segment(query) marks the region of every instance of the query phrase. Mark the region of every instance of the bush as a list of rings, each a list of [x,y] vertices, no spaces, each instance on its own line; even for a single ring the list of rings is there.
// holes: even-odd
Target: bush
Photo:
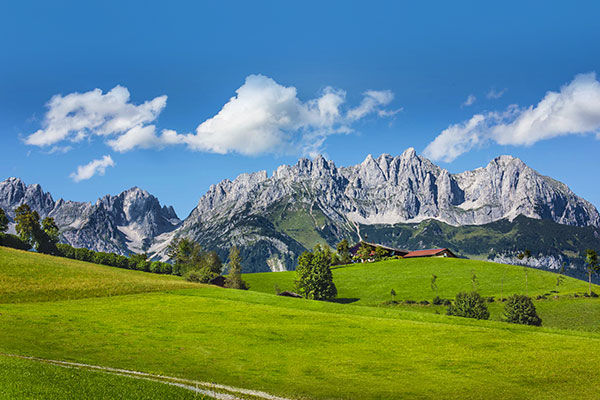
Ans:
[[[31,248],[30,244],[26,242],[21,240],[18,236],[11,234],[0,233],[0,245],[3,246],[21,250],[28,250]]]
[[[533,302],[529,296],[515,294],[507,299],[504,310],[504,314],[506,322],[529,325],[541,326],[542,322],[541,318],[537,314],[536,309]]]
[[[209,283],[219,276],[219,275],[213,272],[208,268],[197,269],[188,271],[184,276],[185,280],[192,282],[205,283]]]
[[[423,300],[418,303],[421,305],[429,305],[429,302],[427,300]]]
[[[408,305],[416,304],[416,301],[412,300],[405,300],[404,303]]]
[[[435,305],[441,305],[443,303],[443,299],[438,296],[437,296],[433,299],[432,304]]]
[[[447,310],[447,315],[451,315],[469,318],[482,319],[489,319],[489,312],[483,298],[476,292],[459,292],[456,296],[454,303],[449,306]]]
[[[489,296],[491,297],[487,297],[486,301],[489,303],[493,303],[495,300],[494,296]]]

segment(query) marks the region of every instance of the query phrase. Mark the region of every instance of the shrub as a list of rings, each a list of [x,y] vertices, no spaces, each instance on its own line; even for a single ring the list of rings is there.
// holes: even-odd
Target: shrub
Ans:
[[[441,303],[445,306],[447,306],[451,305],[451,301],[448,299],[443,299],[443,303]]]
[[[419,304],[424,305],[429,305],[429,302],[427,300],[423,300],[419,302]]]
[[[405,300],[404,303],[409,305],[414,304],[416,304],[416,301],[412,300]]]
[[[542,320],[537,314],[536,309],[533,302],[529,296],[516,294],[509,297],[504,308],[504,315],[507,322],[521,324],[539,326],[542,324]]]
[[[185,273],[184,278],[188,281],[192,282],[205,283],[209,283],[219,275],[215,273],[208,268],[201,268],[199,269],[191,270]]]
[[[435,305],[439,305],[443,304],[443,299],[438,296],[437,296],[433,299],[432,304]]]
[[[476,292],[461,292],[456,295],[454,303],[449,306],[447,310],[447,315],[461,316],[462,317],[480,319],[489,319],[489,312],[483,298]]]
[[[11,234],[0,233],[0,245],[3,246],[21,250],[28,250],[32,247],[30,244],[20,239],[18,236]]]
[[[591,297],[597,298],[598,297],[598,293],[597,295],[596,293],[592,291],[590,294]]]
[[[494,296],[489,296],[491,297],[487,297],[486,300],[489,303],[493,303],[495,300]]]

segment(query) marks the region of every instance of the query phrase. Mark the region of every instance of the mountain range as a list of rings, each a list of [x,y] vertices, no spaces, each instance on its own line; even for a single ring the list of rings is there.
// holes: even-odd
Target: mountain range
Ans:
[[[264,171],[241,175],[232,181],[228,179],[210,187],[187,218],[181,222],[172,207],[162,206],[154,196],[136,187],[115,196],[106,195],[94,203],[55,200],[38,185],[27,185],[17,178],[10,178],[0,183],[0,204],[12,219],[14,207],[25,202],[42,215],[54,217],[61,231],[61,240],[74,246],[119,253],[146,252],[155,258],[166,259],[166,247],[174,237],[186,237],[199,242],[205,249],[215,249],[224,259],[232,244],[240,247],[246,272],[293,269],[298,255],[318,243],[332,245],[345,238],[352,242],[363,239],[411,249],[444,246],[464,255],[510,261],[526,243],[535,256],[529,261],[539,267],[556,268],[564,262],[581,269],[581,253],[588,247],[600,247],[600,215],[592,204],[574,194],[565,184],[540,174],[518,159],[510,156],[498,156],[485,167],[457,174],[451,174],[409,148],[399,156],[382,155],[375,159],[370,155],[359,165],[340,167],[320,156],[314,159],[301,159],[294,165],[281,165],[270,176]],[[533,230],[536,240],[523,241]]]

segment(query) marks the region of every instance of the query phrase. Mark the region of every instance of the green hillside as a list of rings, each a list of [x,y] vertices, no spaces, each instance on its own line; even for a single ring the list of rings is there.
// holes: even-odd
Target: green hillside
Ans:
[[[526,272],[527,274],[527,291],[530,296],[542,295],[556,289],[557,274],[545,271],[483,261],[452,258],[415,258],[333,267],[332,272],[340,300],[355,303],[359,305],[378,305],[390,298],[390,290],[395,289],[397,300],[431,301],[436,294],[443,298],[454,298],[457,292],[473,290],[472,275],[476,275],[476,288],[484,296],[505,297],[511,294],[526,292]],[[276,285],[281,290],[293,290],[294,271],[286,272],[245,274],[244,278],[250,285],[250,290],[274,294]],[[563,294],[587,291],[587,282],[567,277],[558,289]],[[436,275],[437,292],[431,289],[432,275]]]
[[[0,356],[0,399],[38,399],[53,400],[76,399],[131,399],[146,400],[181,399],[208,400],[209,398],[182,388],[151,381],[126,377],[94,371],[73,369],[29,360]]]
[[[0,294],[5,304],[0,304],[0,352],[126,369],[263,391],[293,399],[325,399],[442,398],[446,399],[565,398],[593,399],[597,397],[597,366],[600,362],[600,335],[594,333],[522,326],[493,321],[480,321],[390,307],[365,307],[356,302],[352,305],[287,298],[265,293],[224,289],[209,286],[123,295],[74,299],[49,301],[45,296],[34,295],[28,303],[14,304],[14,294],[8,295],[9,285],[1,285]],[[64,260],[31,253],[19,253],[23,260],[45,263],[45,274],[60,276]],[[68,394],[68,386],[91,379],[78,373],[71,373],[50,381],[60,391]],[[39,274],[29,284],[36,292],[51,291],[54,282]],[[135,271],[117,270],[123,275],[110,275],[115,286],[139,276],[155,276]],[[22,271],[22,280],[29,281],[30,268],[8,268],[12,280]],[[112,273],[112,269],[82,263],[98,273]],[[31,387],[43,391],[44,387],[33,376]],[[0,268],[0,282],[5,280],[5,268]],[[335,272],[352,272],[351,266]],[[575,285],[568,290],[580,290]]]
[[[181,277],[153,274],[137,271],[132,271],[74,260],[12,249],[0,246],[0,302],[5,303],[54,300],[106,296],[183,288],[197,287],[199,285],[184,281]]]

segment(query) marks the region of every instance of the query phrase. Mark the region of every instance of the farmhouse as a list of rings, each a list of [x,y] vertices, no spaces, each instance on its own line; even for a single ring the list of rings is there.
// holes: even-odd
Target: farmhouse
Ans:
[[[456,255],[452,251],[447,248],[442,248],[422,250],[417,250],[413,251],[395,248],[375,243],[361,241],[349,249],[350,253],[354,258],[357,254],[359,249],[362,245],[367,245],[371,250],[371,255],[375,256],[375,249],[380,248],[386,251],[386,256],[397,256],[405,258],[430,257],[451,257],[456,258]]]
[[[441,248],[437,249],[419,250],[409,252],[402,257],[406,258],[429,257],[449,257],[456,258],[456,255],[447,248]]]

